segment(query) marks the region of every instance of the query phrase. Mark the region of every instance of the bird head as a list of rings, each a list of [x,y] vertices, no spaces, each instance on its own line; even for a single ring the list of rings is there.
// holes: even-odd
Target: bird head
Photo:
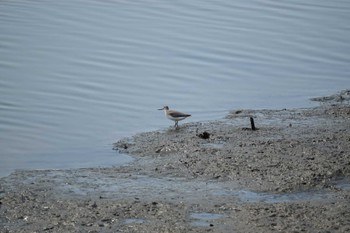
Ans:
[[[162,107],[164,108],[158,109],[159,110],[169,110],[169,107],[167,106]]]

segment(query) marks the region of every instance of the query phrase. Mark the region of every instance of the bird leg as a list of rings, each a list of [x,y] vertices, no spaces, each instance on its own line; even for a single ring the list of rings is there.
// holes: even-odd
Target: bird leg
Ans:
[[[175,128],[178,128],[178,121],[175,121],[175,126],[174,124]]]

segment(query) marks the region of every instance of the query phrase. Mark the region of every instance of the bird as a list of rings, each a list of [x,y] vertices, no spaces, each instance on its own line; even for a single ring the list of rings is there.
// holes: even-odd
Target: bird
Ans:
[[[179,112],[174,110],[170,110],[168,106],[164,106],[163,108],[157,109],[159,110],[163,110],[165,114],[165,116],[169,119],[174,121],[175,123],[174,127],[177,129],[178,127],[178,121],[180,121],[186,118],[191,116],[190,114]]]

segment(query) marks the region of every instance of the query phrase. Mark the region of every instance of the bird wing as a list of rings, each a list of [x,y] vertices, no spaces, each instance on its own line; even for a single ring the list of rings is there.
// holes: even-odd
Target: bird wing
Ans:
[[[192,115],[188,114],[172,110],[169,110],[168,114],[172,117],[188,117]]]

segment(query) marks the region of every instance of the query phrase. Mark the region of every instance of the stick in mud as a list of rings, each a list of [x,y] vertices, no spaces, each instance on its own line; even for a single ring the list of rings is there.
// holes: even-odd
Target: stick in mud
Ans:
[[[253,131],[256,130],[256,129],[253,117],[250,117],[251,128]]]

